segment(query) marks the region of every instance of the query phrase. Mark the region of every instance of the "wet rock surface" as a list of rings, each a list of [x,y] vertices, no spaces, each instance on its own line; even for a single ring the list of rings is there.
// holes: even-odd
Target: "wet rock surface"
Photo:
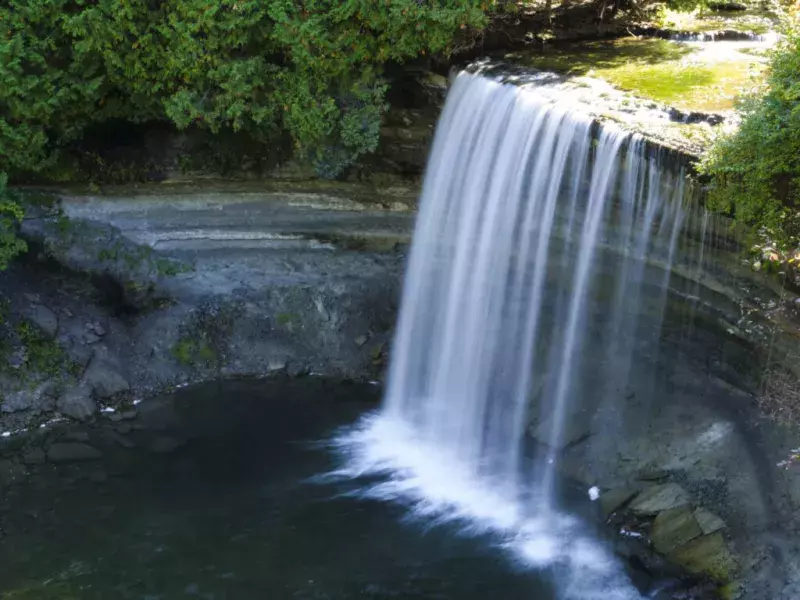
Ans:
[[[630,510],[635,514],[645,516],[657,515],[660,513],[685,506],[690,503],[690,496],[684,489],[677,485],[672,483],[657,485],[647,488],[639,494],[630,504]]]
[[[600,495],[599,498],[604,518],[608,518],[619,509],[624,508],[638,493],[638,488],[620,488],[606,491]]]
[[[87,388],[91,388],[95,396],[100,400],[110,400],[130,390],[130,386],[127,380],[119,371],[119,366],[115,364],[110,360],[95,356],[84,374],[84,380]]]
[[[76,461],[93,460],[98,459],[102,457],[102,452],[87,444],[76,442],[62,442],[52,444],[47,451],[47,458],[49,462],[59,463]]]
[[[43,305],[36,303],[33,306],[29,314],[30,321],[37,327],[47,339],[54,339],[58,331],[58,317],[52,310]]]
[[[702,535],[703,531],[690,508],[684,506],[663,511],[658,514],[653,522],[651,540],[658,553],[666,554]]]
[[[80,421],[84,421],[90,418],[98,412],[98,405],[92,397],[93,387],[89,384],[80,386],[68,388],[59,398],[56,404],[56,409],[63,415]]]

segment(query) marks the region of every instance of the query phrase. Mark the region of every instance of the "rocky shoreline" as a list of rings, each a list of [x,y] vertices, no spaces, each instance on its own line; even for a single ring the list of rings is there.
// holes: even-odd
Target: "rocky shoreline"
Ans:
[[[404,250],[411,221],[403,210],[382,210],[353,200],[342,210],[339,196],[290,194],[279,199],[244,194],[168,207],[159,198],[131,200],[127,213],[119,210],[124,201],[114,197],[92,204],[93,215],[79,215],[86,200],[62,198],[58,210],[48,206],[37,215],[30,210],[22,229],[34,249],[29,258],[0,276],[0,286],[7,301],[0,412],[1,430],[8,432],[34,427],[57,416],[87,421],[104,408],[151,396],[177,386],[223,377],[314,373],[371,379],[379,375],[396,312]],[[137,224],[159,221],[164,228],[148,227],[150,234],[164,233],[161,239],[139,244],[134,229],[122,230],[113,223],[126,218]],[[171,212],[173,223],[164,215],[142,215],[143,203],[147,210]],[[178,225],[196,218],[193,228]]]

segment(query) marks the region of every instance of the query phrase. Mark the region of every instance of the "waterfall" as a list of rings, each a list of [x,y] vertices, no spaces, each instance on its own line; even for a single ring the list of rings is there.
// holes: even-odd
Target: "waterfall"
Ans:
[[[565,597],[638,598],[602,545],[584,536],[581,523],[560,509],[559,460],[563,448],[582,439],[574,430],[614,432],[616,413],[608,408],[623,394],[630,371],[649,368],[658,340],[669,280],[685,210],[684,176],[639,137],[610,126],[600,126],[569,109],[568,103],[542,99],[534,90],[501,83],[464,72],[455,80],[439,123],[429,162],[407,271],[395,341],[392,349],[384,408],[338,441],[349,457],[348,475],[381,474],[389,476],[366,491],[369,496],[410,501],[414,514],[441,520],[459,520],[472,530],[499,534],[507,548],[527,564],[565,567]]]

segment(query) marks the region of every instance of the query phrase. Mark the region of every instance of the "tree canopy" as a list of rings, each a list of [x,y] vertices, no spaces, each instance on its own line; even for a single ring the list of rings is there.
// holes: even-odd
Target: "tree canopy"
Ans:
[[[15,234],[23,215],[21,209],[11,196],[6,187],[7,178],[5,174],[0,173],[0,271],[6,269],[10,261],[27,249],[26,243]]]
[[[739,220],[762,232],[784,248],[797,248],[800,243],[800,220],[798,210],[800,206],[800,29],[795,22],[772,53],[768,74],[764,87],[743,98],[740,104],[741,124],[738,129],[717,140],[703,161],[701,169],[711,177],[709,208],[730,212]]]
[[[297,152],[315,164],[321,176],[335,176],[359,155],[375,149],[386,89],[381,67],[389,61],[404,61],[429,53],[446,52],[460,29],[482,26],[489,1],[479,0],[7,0],[0,12],[0,172],[38,172],[52,165],[64,145],[76,139],[92,124],[118,118],[130,121],[169,120],[182,129],[194,125],[216,132],[223,128],[241,129],[266,142],[282,131],[290,134]]]

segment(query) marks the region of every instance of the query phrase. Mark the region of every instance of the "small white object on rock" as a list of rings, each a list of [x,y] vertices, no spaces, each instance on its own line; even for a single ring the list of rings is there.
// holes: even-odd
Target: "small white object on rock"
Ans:
[[[597,486],[593,486],[588,490],[588,494],[591,501],[596,501],[599,499],[600,495],[600,491],[598,487]]]

